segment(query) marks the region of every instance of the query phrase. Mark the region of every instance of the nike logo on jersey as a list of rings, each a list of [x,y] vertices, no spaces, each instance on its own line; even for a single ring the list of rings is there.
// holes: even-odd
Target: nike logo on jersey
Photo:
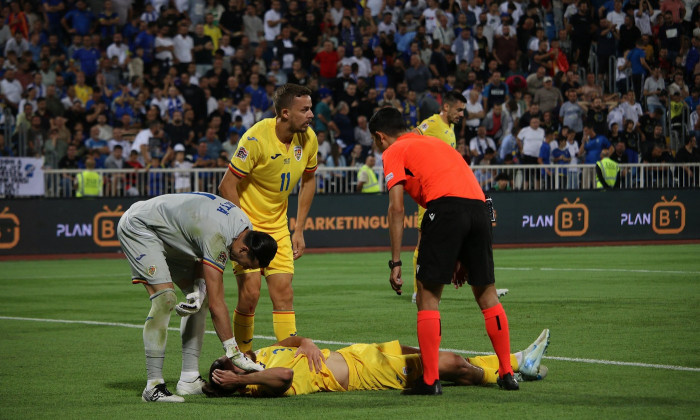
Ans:
[[[272,158],[273,160],[281,156],[282,155],[278,153],[276,154],[271,156],[271,160]]]
[[[430,213],[429,216],[430,220],[433,221],[435,216],[435,213]]]
[[[134,260],[139,261],[147,254],[142,254]]]

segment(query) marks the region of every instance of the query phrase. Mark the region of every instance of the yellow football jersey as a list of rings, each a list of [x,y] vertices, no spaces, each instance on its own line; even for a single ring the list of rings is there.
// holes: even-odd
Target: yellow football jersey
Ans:
[[[298,348],[292,347],[271,346],[260,349],[256,352],[257,358],[257,362],[261,363],[265,368],[280,367],[293,369],[294,373],[292,385],[285,393],[286,396],[308,394],[317,392],[334,391],[346,391],[337,381],[326,365],[324,363],[322,370],[318,373],[309,369],[308,360],[305,354],[295,357]],[[255,396],[266,396],[265,388],[257,385],[248,385],[245,390],[245,394]],[[323,348],[322,353],[325,358],[330,357],[330,350]]]
[[[277,138],[275,131],[276,118],[268,118],[260,121],[243,134],[236,151],[229,165],[229,170],[235,175],[242,178],[237,188],[242,208],[250,219],[255,229],[266,232],[277,232],[287,228],[287,218],[288,196],[299,180],[304,171],[314,172],[317,167],[318,140],[313,130],[309,127],[306,132],[295,134],[289,148]]]
[[[409,354],[402,354],[401,346],[398,339],[390,342],[369,344],[358,343],[338,350],[347,362],[349,369],[349,380],[348,391],[364,390],[405,389],[411,387],[422,373],[422,365],[419,353]]]
[[[434,114],[434,115],[424,120],[417,128],[420,134],[435,137],[450,145],[451,147],[456,148],[456,137],[454,131],[454,124],[449,125],[445,124],[439,114]]]
[[[336,350],[343,357],[348,365],[349,373],[348,391],[369,390],[403,389],[411,386],[422,373],[422,366],[419,353],[402,355],[400,342],[396,341],[377,344],[356,344]],[[332,392],[347,391],[339,384],[324,362],[322,370],[318,373],[310,371],[306,355],[294,356],[299,348],[291,347],[270,346],[261,349],[256,352],[258,362],[262,364],[265,368],[280,367],[293,369],[294,373],[292,385],[284,395],[298,395],[319,392]],[[265,396],[265,388],[256,385],[246,387],[244,393],[253,396]],[[322,349],[323,357],[329,358],[331,351],[327,349]]]

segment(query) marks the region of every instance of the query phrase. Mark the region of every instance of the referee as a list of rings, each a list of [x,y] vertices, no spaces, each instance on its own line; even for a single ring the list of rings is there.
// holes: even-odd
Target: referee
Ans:
[[[427,209],[421,225],[422,236],[419,246],[416,275],[418,281],[417,304],[418,309],[417,330],[424,375],[407,394],[438,395],[442,393],[438,368],[441,329],[439,303],[444,285],[453,283],[458,287],[467,282],[471,287],[475,298],[484,316],[486,329],[499,360],[499,386],[508,390],[516,390],[520,387],[514,377],[510,359],[510,342],[507,316],[498,300],[495,285],[492,251],[491,223],[483,192],[475,176],[460,154],[447,144],[409,131],[400,112],[393,108],[383,108],[375,113],[369,124],[369,129],[377,146],[383,153],[384,173],[390,200],[388,212],[392,258],[389,262],[391,287],[400,295],[402,285],[400,251],[402,243],[404,213],[403,198],[404,190],[421,206]]]

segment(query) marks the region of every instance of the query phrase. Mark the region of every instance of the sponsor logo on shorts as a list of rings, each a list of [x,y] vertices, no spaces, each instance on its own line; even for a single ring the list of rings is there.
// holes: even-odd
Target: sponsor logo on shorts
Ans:
[[[238,150],[235,156],[237,158],[245,162],[248,156],[248,151],[245,149],[246,148],[241,146]]]
[[[156,266],[151,265],[148,269],[148,275],[150,276],[154,276],[156,274],[157,270]]]
[[[295,146],[294,149],[294,155],[297,161],[300,161],[302,157],[302,147],[300,146]]]
[[[137,261],[140,261],[145,255],[146,257],[146,254],[142,254],[138,257],[134,259]]]

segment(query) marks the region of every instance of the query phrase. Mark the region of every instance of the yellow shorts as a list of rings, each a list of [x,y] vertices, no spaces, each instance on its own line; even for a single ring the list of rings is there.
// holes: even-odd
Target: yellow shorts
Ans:
[[[422,365],[419,353],[403,355],[399,341],[394,341],[378,344],[356,344],[337,350],[345,359],[349,368],[349,391],[360,390],[404,389],[412,386],[415,381],[422,373]]]
[[[421,230],[420,229],[424,215],[426,211],[426,209],[419,205],[418,206],[418,213],[417,226],[419,230]]]
[[[268,232],[277,243],[278,248],[275,256],[268,267],[262,270],[256,269],[244,270],[243,267],[236,263],[233,268],[235,274],[249,273],[259,271],[261,271],[263,276],[282,273],[289,274],[293,274],[294,270],[293,253],[290,234],[289,230],[285,229],[285,230],[273,233]]]

